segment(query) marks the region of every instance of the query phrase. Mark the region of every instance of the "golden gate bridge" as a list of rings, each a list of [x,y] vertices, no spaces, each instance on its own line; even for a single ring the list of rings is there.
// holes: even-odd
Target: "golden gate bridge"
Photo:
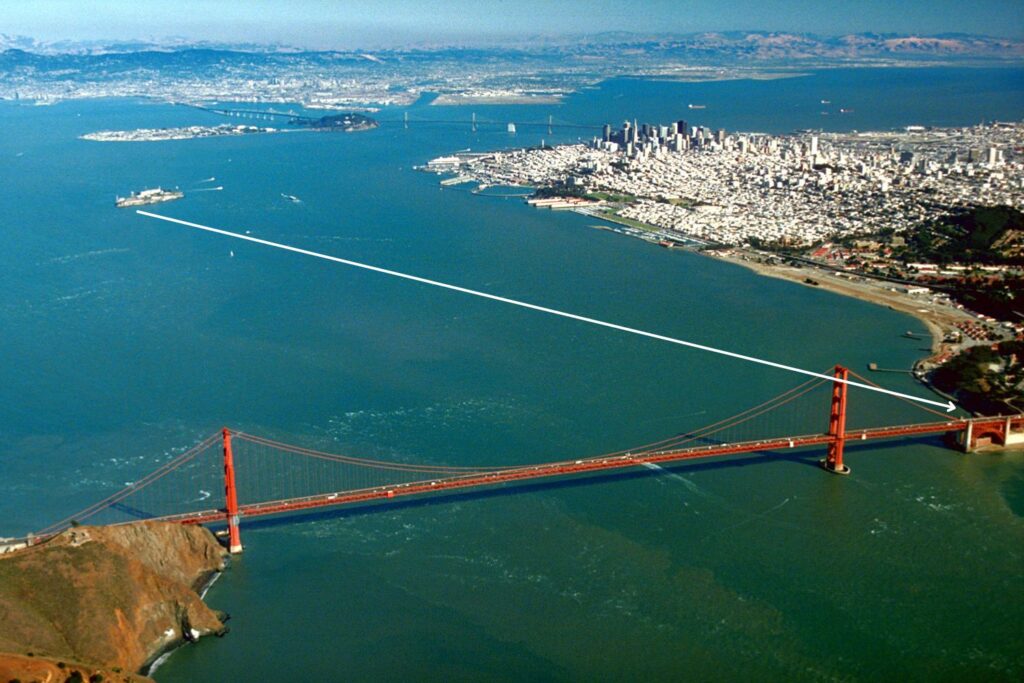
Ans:
[[[639,467],[658,469],[664,464],[753,453],[770,459],[794,449],[825,448],[825,457],[819,462],[826,473],[849,474],[843,451],[848,443],[944,434],[966,452],[987,446],[1024,445],[1024,414],[995,417],[955,418],[907,400],[916,407],[943,419],[907,424],[853,428],[847,424],[848,377],[853,376],[870,385],[879,386],[839,364],[832,369],[834,380],[814,378],[730,417],[681,434],[631,448],[588,457],[523,464],[461,466],[366,458],[324,451],[225,428],[213,434],[116,493],[54,523],[32,536],[35,543],[79,523],[121,524],[144,520],[159,520],[189,524],[224,525],[230,552],[242,552],[241,521],[267,515],[295,514],[314,509],[377,504],[409,497],[441,497],[454,491],[514,487],[526,482],[608,475]],[[793,426],[806,424],[809,400],[820,401],[823,387],[829,392],[827,431],[801,434]],[[789,421],[777,418],[789,412]]]

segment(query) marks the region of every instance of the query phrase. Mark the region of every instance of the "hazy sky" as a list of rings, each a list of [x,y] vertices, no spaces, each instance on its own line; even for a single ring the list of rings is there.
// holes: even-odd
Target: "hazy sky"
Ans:
[[[219,41],[283,42],[307,47],[328,48],[383,46],[419,42],[540,34],[589,33],[610,30],[645,32],[687,32],[713,30],[776,30],[836,34],[861,31],[913,33],[965,32],[1024,38],[1024,0],[515,0],[41,0],[0,0],[0,33],[28,35],[43,40],[72,39],[129,39],[174,36]]]

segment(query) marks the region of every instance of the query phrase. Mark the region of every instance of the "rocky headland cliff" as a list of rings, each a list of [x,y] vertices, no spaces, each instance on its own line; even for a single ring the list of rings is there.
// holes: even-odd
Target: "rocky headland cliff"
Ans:
[[[223,635],[226,616],[207,607],[197,593],[224,567],[227,554],[210,531],[201,527],[159,522],[146,522],[114,527],[73,527],[44,543],[0,557],[0,681],[123,681],[151,680],[142,676],[160,655],[181,644],[209,634]]]

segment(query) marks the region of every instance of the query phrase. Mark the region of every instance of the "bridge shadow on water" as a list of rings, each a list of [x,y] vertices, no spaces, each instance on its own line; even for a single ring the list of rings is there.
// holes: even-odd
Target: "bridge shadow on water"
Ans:
[[[128,505],[122,502],[111,504],[110,509],[116,510],[121,513],[139,520],[147,520],[158,516],[156,514],[139,508]]]
[[[684,461],[659,465],[657,469],[640,466],[618,472],[599,472],[551,481],[528,483],[506,483],[495,488],[446,493],[442,492],[398,501],[377,501],[364,504],[283,513],[262,518],[244,519],[243,528],[248,530],[267,529],[303,522],[320,521],[362,516],[384,512],[423,508],[454,503],[486,500],[533,493],[562,490],[691,473],[727,470],[780,462],[820,469],[819,461],[825,453],[825,448],[816,448],[796,453],[788,451],[761,451],[753,454],[706,461]],[[847,441],[846,452],[894,450],[913,445],[942,445],[941,437],[923,436],[892,442],[859,443],[855,441]],[[223,527],[224,523],[211,523],[211,527]]]

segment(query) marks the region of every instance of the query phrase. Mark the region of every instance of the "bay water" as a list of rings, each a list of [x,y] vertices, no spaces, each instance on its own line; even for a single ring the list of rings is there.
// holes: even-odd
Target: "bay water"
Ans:
[[[441,154],[573,140],[590,132],[523,125],[548,119],[585,124],[686,120],[733,130],[866,129],[913,125],[968,125],[984,119],[1020,119],[1024,109],[1021,69],[825,70],[786,80],[690,84],[622,78],[572,96],[559,107],[410,107],[408,130],[400,108],[382,111],[380,129],[352,135],[307,132],[152,143],[96,143],[77,138],[93,130],[222,123],[213,114],[145,101],[104,100],[50,105],[0,104],[0,482],[0,534],[23,535],[110,494],[222,425],[352,455],[463,465],[537,462],[596,454],[664,438],[736,413],[796,385],[801,377],[156,222],[113,207],[113,196],[148,186],[182,187],[187,198],[153,209],[168,215],[819,371],[835,365],[910,367],[925,343],[900,337],[922,324],[892,310],[773,279],[698,254],[670,251],[601,230],[587,217],[529,209],[519,200],[476,196],[411,168]],[[850,449],[851,477],[826,476],[816,465],[820,452],[757,455],[632,474],[438,499],[390,507],[243,523],[244,553],[206,595],[209,604],[232,614],[230,635],[180,649],[155,673],[158,681],[427,679],[432,680],[836,679],[1019,679],[1023,671],[1024,459],[1019,453],[967,456],[926,438]],[[852,390],[854,424],[908,423],[923,416],[912,406]],[[828,397],[779,419],[798,433],[824,430]],[[893,374],[883,381],[891,389],[927,396],[908,376]],[[472,112],[497,126],[421,123],[422,119],[468,120]],[[821,98],[854,111],[821,115]]]

